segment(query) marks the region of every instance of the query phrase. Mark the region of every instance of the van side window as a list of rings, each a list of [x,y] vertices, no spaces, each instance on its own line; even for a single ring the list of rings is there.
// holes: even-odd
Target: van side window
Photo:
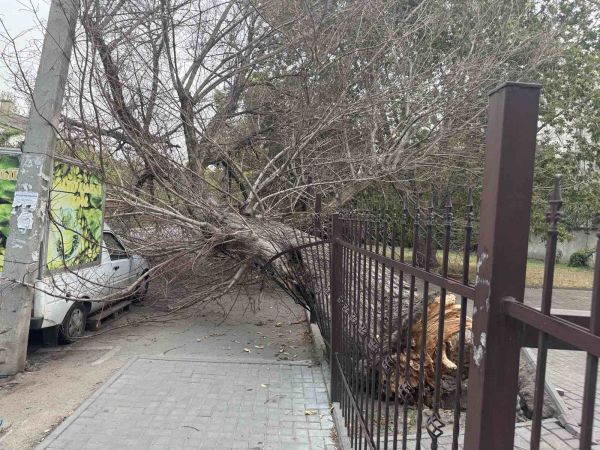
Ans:
[[[121,244],[115,237],[112,233],[103,233],[104,243],[109,253],[111,260],[115,260],[124,259],[128,258],[127,252]]]

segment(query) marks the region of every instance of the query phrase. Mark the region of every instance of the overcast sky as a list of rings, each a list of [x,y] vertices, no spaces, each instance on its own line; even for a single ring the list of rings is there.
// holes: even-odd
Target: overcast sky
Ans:
[[[37,42],[41,44],[43,37],[43,30],[40,24],[40,19],[45,25],[48,14],[50,0],[0,0],[0,14],[4,27],[0,26],[0,50],[4,50],[7,46],[6,33],[8,32],[12,37],[16,39],[18,49],[25,54],[25,51]],[[10,72],[7,68],[5,62],[0,59],[0,92],[7,91],[11,91]],[[38,60],[29,59],[25,62],[32,67],[37,67]]]

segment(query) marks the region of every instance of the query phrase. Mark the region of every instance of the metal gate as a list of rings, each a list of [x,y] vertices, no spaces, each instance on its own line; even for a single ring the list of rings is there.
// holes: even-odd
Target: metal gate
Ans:
[[[547,348],[577,349],[588,352],[579,443],[581,449],[591,448],[600,339],[600,259],[596,262],[591,318],[563,316],[551,313],[552,289],[558,222],[561,218],[560,186],[558,178],[547,215],[549,226],[541,311],[523,304],[540,86],[509,82],[490,94],[483,190],[481,196],[476,258],[473,231],[473,204],[470,193],[459,212],[449,197],[437,200],[432,194],[411,204],[405,199],[403,210],[379,215],[356,212],[321,218],[319,197],[311,233],[297,235],[298,245],[276,256],[301,282],[296,286],[282,285],[291,295],[304,298],[330,349],[332,403],[338,403],[352,447],[378,449],[432,448],[513,449],[518,388],[520,349],[525,346],[538,348],[530,448],[540,448]]]

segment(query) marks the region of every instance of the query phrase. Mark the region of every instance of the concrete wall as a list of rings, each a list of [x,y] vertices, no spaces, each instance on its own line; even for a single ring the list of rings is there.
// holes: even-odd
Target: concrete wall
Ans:
[[[557,253],[560,257],[558,260],[563,263],[568,263],[570,256],[577,251],[587,248],[592,249],[596,247],[596,233],[592,231],[579,230],[572,232],[573,237],[570,241],[558,242]],[[529,244],[528,253],[529,258],[544,260],[545,256],[546,244],[539,236],[531,235]],[[595,261],[595,253],[592,257],[591,262]]]

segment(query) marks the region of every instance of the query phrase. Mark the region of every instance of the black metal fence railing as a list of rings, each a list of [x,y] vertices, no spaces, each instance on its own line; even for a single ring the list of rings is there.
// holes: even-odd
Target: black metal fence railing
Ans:
[[[358,212],[322,216],[318,194],[313,222],[306,232],[293,231],[292,243],[265,266],[288,293],[311,311],[311,319],[317,323],[331,353],[331,401],[338,404],[353,447],[361,449],[435,448],[513,449],[516,417],[515,405],[519,389],[519,360],[522,347],[538,348],[530,442],[531,449],[539,449],[544,436],[542,422],[548,349],[555,348],[585,351],[587,355],[579,436],[580,449],[590,449],[593,441],[594,413],[600,351],[600,258],[596,262],[590,315],[552,310],[552,289],[556,255],[557,224],[561,217],[560,185],[557,181],[547,217],[549,225],[541,310],[524,304],[524,300],[539,86],[509,83],[491,93],[488,122],[486,160],[477,236],[473,236],[473,202],[468,200],[463,211],[457,212],[449,199],[438,205],[431,196],[427,207],[417,201],[392,217]],[[598,232],[597,255],[600,250],[600,215]],[[477,241],[477,258],[470,255]],[[455,245],[458,235],[463,244]]]
[[[464,272],[459,280],[448,278],[448,267],[453,216],[452,206],[449,201],[443,208],[442,247],[439,251],[433,245],[435,232],[434,205],[430,204],[425,217],[426,236],[420,237],[421,214],[418,205],[411,216],[407,208],[403,210],[398,234],[389,224],[398,222],[361,215],[334,216],[332,235],[332,290],[333,308],[340,311],[333,316],[332,333],[333,371],[341,380],[336,392],[332,386],[332,397],[339,400],[351,440],[358,448],[388,448],[406,447],[410,441],[421,443],[424,437],[434,449],[445,430],[457,447],[459,440],[462,386],[465,376],[465,353],[470,322],[467,318],[467,299],[474,299],[475,290],[469,284],[471,221],[467,220],[462,265]],[[448,429],[440,413],[441,405],[453,417],[455,425]],[[412,246],[407,249],[404,237],[409,226],[413,232]],[[425,249],[421,268],[417,257],[421,240]],[[439,267],[434,271],[432,265],[439,260]],[[470,217],[470,205],[466,213]]]
[[[548,349],[554,346],[587,352],[587,356],[579,435],[581,449],[591,449],[594,420],[594,409],[596,398],[598,371],[598,357],[600,357],[600,259],[596,257],[590,316],[581,324],[573,323],[572,317],[552,311],[553,286],[557,253],[558,225],[563,216],[561,211],[562,203],[559,175],[557,176],[553,193],[549,202],[550,207],[547,213],[548,228],[541,305],[539,310],[526,305],[511,298],[503,298],[503,304],[507,315],[528,327],[529,342],[523,342],[524,346],[537,347],[537,357],[531,433],[531,449],[538,450],[542,439],[542,417],[546,377]],[[600,214],[595,221],[597,234],[596,255],[600,253]],[[532,342],[532,338],[537,338],[537,342]]]

